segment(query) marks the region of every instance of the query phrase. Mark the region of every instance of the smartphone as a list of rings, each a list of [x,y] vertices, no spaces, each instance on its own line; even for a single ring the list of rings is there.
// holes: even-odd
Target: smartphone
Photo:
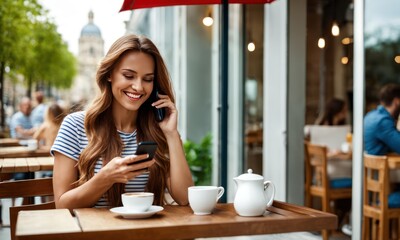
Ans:
[[[143,142],[139,142],[137,149],[135,153],[135,155],[149,154],[149,157],[146,159],[140,161],[140,162],[149,160],[153,159],[157,148],[157,143],[155,142],[149,141],[145,141]]]
[[[153,111],[154,111],[156,121],[159,122],[160,122],[164,119],[165,115],[165,108],[158,108],[154,107]],[[153,102],[157,101],[159,99],[158,94],[158,89],[156,86],[153,92]]]

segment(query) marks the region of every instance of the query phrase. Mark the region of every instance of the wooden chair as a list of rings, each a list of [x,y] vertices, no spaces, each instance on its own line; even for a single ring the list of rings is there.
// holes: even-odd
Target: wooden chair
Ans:
[[[0,182],[0,198],[11,198],[24,197],[47,196],[53,196],[53,189],[52,178],[44,178],[42,179],[35,179],[15,181],[10,181]],[[11,239],[14,240],[15,238],[16,223],[19,210],[35,210],[50,209],[55,208],[54,202],[46,202],[48,203],[26,205],[11,207],[10,210],[10,227]]]
[[[389,235],[389,223],[390,219],[397,219],[397,224],[400,224],[400,208],[389,208],[389,195],[390,191],[389,172],[387,156],[377,156],[364,154],[364,177],[363,200],[363,215],[362,238],[365,239],[378,239],[382,240],[391,239]],[[394,239],[399,239],[399,233]],[[397,230],[400,228],[397,225]]]
[[[352,195],[352,191],[351,187],[347,188],[331,188],[331,183],[329,177],[327,173],[327,147],[325,146],[317,145],[306,142],[305,145],[305,205],[308,207],[312,207],[313,197],[317,197],[321,198],[322,206],[322,211],[327,212],[333,213],[333,209],[331,207],[331,201],[339,199],[350,199]],[[322,230],[323,239],[326,240],[329,238],[329,234],[328,230]]]

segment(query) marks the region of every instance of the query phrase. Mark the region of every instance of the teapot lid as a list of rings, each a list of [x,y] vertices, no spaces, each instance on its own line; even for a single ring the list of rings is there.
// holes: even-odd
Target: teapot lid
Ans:
[[[256,174],[253,174],[253,170],[252,169],[248,169],[247,173],[241,174],[241,175],[237,177],[237,179],[242,180],[264,180],[264,177],[260,175]]]

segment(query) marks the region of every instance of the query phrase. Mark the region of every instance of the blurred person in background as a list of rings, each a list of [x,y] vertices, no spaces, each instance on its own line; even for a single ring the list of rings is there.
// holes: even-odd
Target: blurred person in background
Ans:
[[[386,155],[387,153],[394,152],[400,154],[400,133],[397,129],[396,126],[400,111],[400,84],[389,84],[382,87],[380,91],[380,105],[375,109],[367,113],[364,119],[364,149],[368,154],[375,155]]]
[[[334,150],[330,149],[328,155],[328,165],[327,167],[328,175],[332,181],[334,179],[342,182],[348,187],[352,185],[352,162],[349,158],[348,161],[344,161],[339,157],[335,155],[340,154],[340,150]],[[333,126],[342,126],[346,124],[348,112],[347,104],[344,100],[337,98],[332,98],[326,105],[324,111],[323,117],[316,121],[316,125]],[[338,217],[339,221],[339,226],[342,225],[341,228],[343,232],[347,235],[351,235],[351,225],[344,222],[350,222],[351,206],[351,199],[339,199],[335,201],[335,213]]]
[[[181,139],[177,129],[178,113],[176,107],[170,78],[165,63],[156,46],[147,37],[132,35],[126,35],[115,41],[101,62],[96,74],[96,80],[100,89],[99,93],[86,111],[80,111],[69,114],[64,119],[51,151],[54,157],[53,179],[55,204],[57,208],[112,207],[122,206],[121,194],[125,192],[141,192],[146,191],[154,193],[154,205],[165,205],[165,193],[169,193],[177,204],[188,205],[188,187],[193,185],[193,179],[184,153]],[[147,158],[149,154],[134,155],[140,141],[156,141],[157,149],[153,159],[142,161]],[[154,111],[161,108],[165,108],[165,116],[162,121],[157,121]],[[160,93],[156,98],[156,88]]]
[[[40,126],[36,132],[34,133],[33,138],[37,139],[38,143],[39,149],[50,150],[51,147],[56,137],[61,124],[65,116],[65,112],[64,109],[60,107],[57,103],[54,103],[47,108],[45,116],[44,121]]]
[[[323,117],[316,122],[317,125],[327,125],[331,126],[344,125],[346,124],[347,114],[347,107],[346,102],[342,100],[337,98],[333,98],[327,103],[325,108]]]
[[[24,97],[20,100],[19,107],[19,111],[14,114],[11,118],[10,123],[10,132],[11,138],[23,139],[27,139],[32,138],[33,135],[36,130],[36,129],[33,125],[30,118],[32,107],[30,98],[26,97]]]
[[[44,96],[42,91],[39,91],[35,92],[36,105],[32,111],[31,116],[31,120],[34,127],[38,127],[43,123],[44,119],[44,115],[47,108],[47,106],[44,102]]]
[[[368,112],[364,118],[364,135],[363,139],[364,143],[364,149],[365,153],[373,155],[385,155],[392,152],[400,154],[400,132],[397,130],[396,125],[400,111],[400,85],[391,83],[383,86],[380,91],[379,96],[380,104],[375,109]],[[396,170],[391,170],[390,177],[390,182],[400,182],[399,174],[396,174]],[[342,231],[347,235],[352,235],[352,226],[347,224],[343,226]],[[393,188],[399,188],[399,184]]]

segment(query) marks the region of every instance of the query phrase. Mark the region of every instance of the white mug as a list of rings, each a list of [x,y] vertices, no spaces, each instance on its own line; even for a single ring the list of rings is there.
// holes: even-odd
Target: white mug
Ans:
[[[351,147],[349,143],[345,142],[341,144],[341,150],[343,153],[347,153],[351,151]]]
[[[29,150],[34,150],[38,149],[38,141],[35,139],[31,139],[27,140],[27,146]]]
[[[204,215],[211,214],[216,205],[217,201],[221,198],[224,193],[224,188],[222,187],[210,186],[193,186],[188,188],[188,194],[190,207],[191,207],[195,215]]]

